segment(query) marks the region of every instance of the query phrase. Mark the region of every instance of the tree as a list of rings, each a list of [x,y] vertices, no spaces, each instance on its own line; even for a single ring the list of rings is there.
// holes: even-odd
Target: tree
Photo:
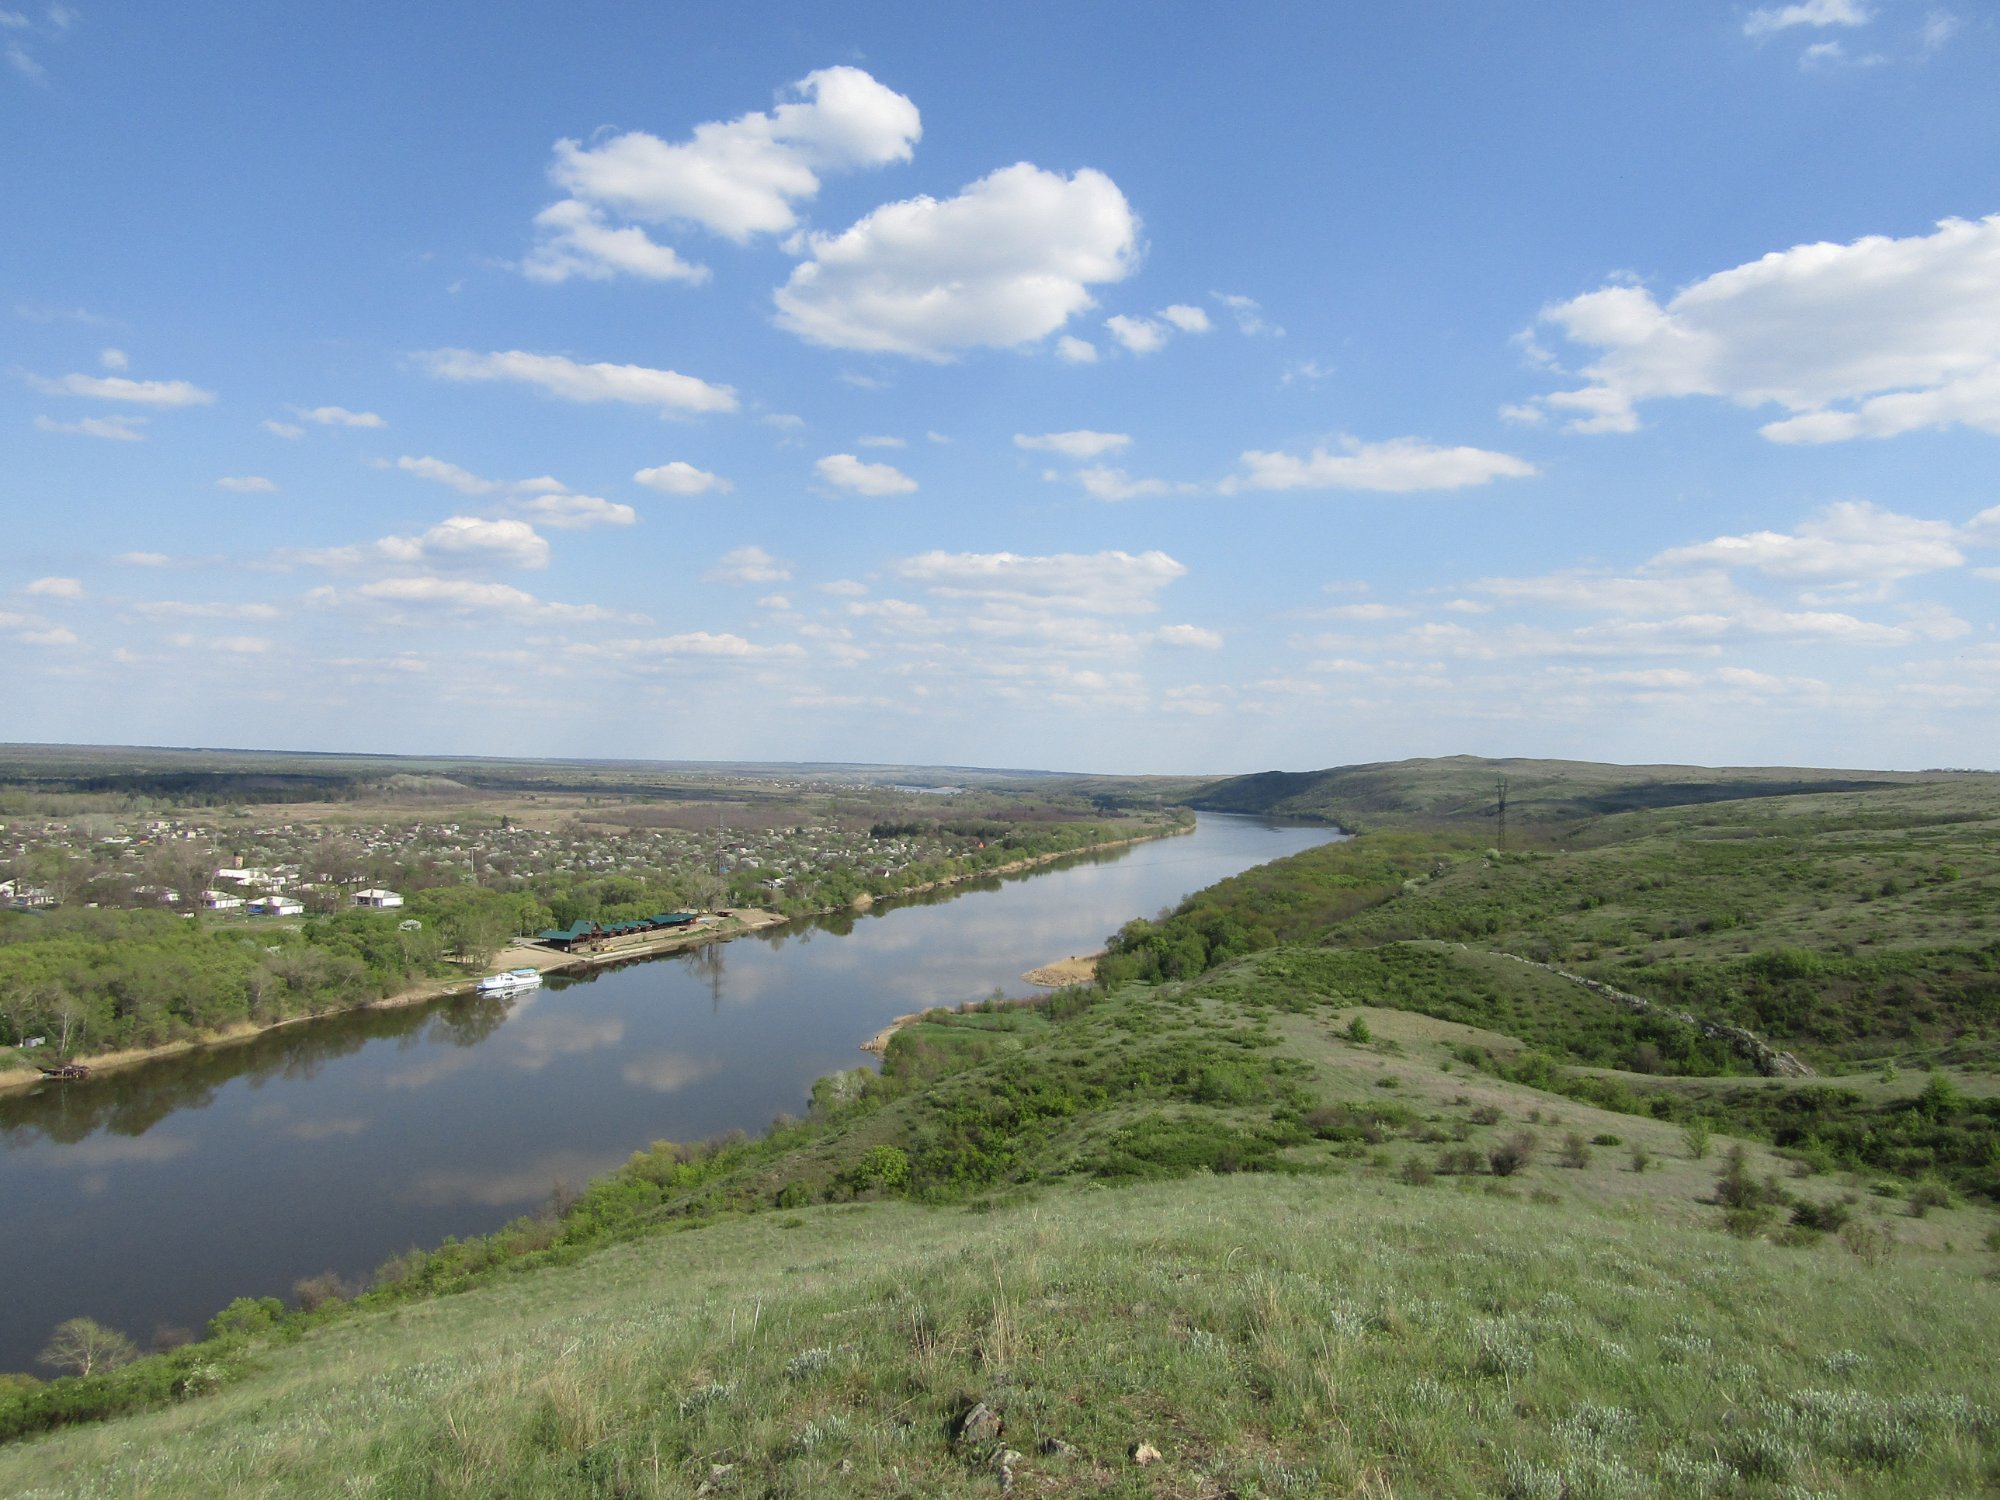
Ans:
[[[66,1320],[56,1328],[49,1343],[38,1356],[38,1363],[83,1376],[116,1368],[132,1361],[138,1355],[135,1346],[126,1336],[87,1317]]]

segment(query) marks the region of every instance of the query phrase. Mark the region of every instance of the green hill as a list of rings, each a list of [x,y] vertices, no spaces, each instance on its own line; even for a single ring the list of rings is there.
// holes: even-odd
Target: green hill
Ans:
[[[1886,787],[1789,772],[1809,789],[1592,814],[1583,839],[1500,855],[1443,821],[1333,844],[1232,879],[1118,935],[1095,987],[930,1016],[896,1034],[882,1069],[823,1079],[811,1115],[753,1141],[655,1145],[572,1201],[484,1238],[397,1258],[360,1294],[228,1308],[202,1344],[104,1375],[0,1392],[0,1435],[150,1405],[0,1447],[0,1492],[11,1494],[748,1495],[1439,1495],[1541,1497],[1971,1495],[2000,1487],[2000,1367],[1989,1338],[2000,1310],[1999,800],[1990,777],[1889,778]],[[1408,807],[1439,794],[1430,763],[1378,796]]]
[[[1993,780],[1982,773],[1847,772],[1791,768],[1717,768],[1677,765],[1622,766],[1570,761],[1455,756],[1338,767],[1310,773],[1268,772],[1226,779],[1192,790],[1185,799],[1199,810],[1273,815],[1324,821],[1354,831],[1412,825],[1497,827],[1500,785],[1505,782],[1509,823],[1516,827],[1583,824],[1615,813],[1814,792],[1848,792],[1940,781]]]

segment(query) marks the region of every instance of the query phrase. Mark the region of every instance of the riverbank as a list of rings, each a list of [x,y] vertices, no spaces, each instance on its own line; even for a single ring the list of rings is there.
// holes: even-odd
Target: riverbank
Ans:
[[[1105,954],[1101,951],[1095,954],[1067,957],[1026,972],[1022,977],[1024,981],[1042,988],[1057,989],[1079,984],[1093,983],[1096,978],[1098,962]]]
[[[125,1049],[73,1059],[95,1074],[112,1072],[197,1051],[240,1044],[282,1028],[362,1012],[394,1009],[475,993],[481,973],[435,979],[388,996],[325,1012],[303,1014],[263,1023],[247,1023],[146,1048]],[[496,972],[529,966],[544,974],[574,972],[614,962],[660,955],[716,941],[723,941],[788,921],[783,915],[755,908],[734,908],[725,920],[715,925],[644,938],[582,954],[567,954],[528,944],[511,944],[501,951],[489,967]],[[39,1070],[15,1068],[0,1073],[0,1092],[20,1090],[45,1081]]]
[[[239,1044],[280,1028],[352,1013],[410,1006],[473,992],[481,975],[464,975],[429,981],[388,996],[325,1012],[299,1015],[265,1023],[248,1023],[148,1047],[125,1049],[73,1059],[96,1073],[117,1071],[199,1050]],[[626,941],[585,954],[566,954],[529,944],[514,944],[503,950],[490,967],[494,971],[531,966],[544,973],[573,972],[631,959],[653,957],[801,919],[755,908],[734,908],[724,923],[691,931],[683,930]],[[910,887],[879,898],[885,902],[1026,871],[1060,861],[1194,832],[1192,823],[1025,858]],[[0,1094],[25,1089],[45,1081],[39,1070],[17,1067],[0,1072]],[[803,916],[829,916],[844,910],[866,910],[877,902],[866,895],[851,905],[816,908]],[[883,1047],[895,1028],[893,1024],[880,1035]]]

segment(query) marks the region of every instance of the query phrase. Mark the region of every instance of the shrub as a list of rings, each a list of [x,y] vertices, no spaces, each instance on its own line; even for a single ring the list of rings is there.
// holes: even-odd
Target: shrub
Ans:
[[[1356,1044],[1368,1044],[1372,1039],[1372,1033],[1363,1017],[1357,1015],[1349,1022],[1345,1033],[1348,1040]]]
[[[1511,1176],[1523,1169],[1532,1158],[1536,1148],[1536,1138],[1530,1133],[1522,1130],[1491,1149],[1488,1155],[1489,1168],[1496,1177]]]
[[[1837,1233],[1851,1218],[1851,1205],[1836,1200],[1819,1203],[1800,1201],[1792,1208],[1791,1221],[1795,1226],[1823,1233]]]
[[[1559,1160],[1563,1166],[1575,1169],[1582,1169],[1589,1165],[1591,1157],[1590,1145],[1579,1132],[1571,1132],[1565,1136]]]
[[[1591,1138],[1591,1145],[1606,1147],[1615,1147],[1623,1144],[1622,1138],[1615,1134],[1607,1132],[1600,1132]]]
[[[1439,1175],[1475,1175],[1480,1171],[1481,1157],[1476,1149],[1469,1147],[1453,1147],[1439,1153],[1436,1170]]]
[[[1648,1170],[1651,1164],[1650,1154],[1642,1146],[1634,1146],[1630,1153],[1630,1168],[1636,1174],[1642,1174]]]
[[[1476,1124],[1486,1126],[1497,1124],[1503,1117],[1502,1111],[1496,1105],[1484,1104],[1471,1109],[1469,1119]]]
[[[1695,1121],[1688,1124],[1683,1131],[1683,1139],[1691,1159],[1699,1161],[1708,1158],[1711,1146],[1711,1132],[1707,1124],[1701,1121]]]
[[[1436,1174],[1431,1166],[1419,1157],[1413,1156],[1405,1160],[1399,1173],[1400,1178],[1405,1184],[1415,1186],[1427,1186],[1433,1182]]]
[[[1950,1208],[1954,1201],[1951,1191],[1945,1184],[1933,1178],[1926,1178],[1918,1183],[1908,1195],[1908,1210],[1911,1217],[1924,1218],[1932,1208]]]

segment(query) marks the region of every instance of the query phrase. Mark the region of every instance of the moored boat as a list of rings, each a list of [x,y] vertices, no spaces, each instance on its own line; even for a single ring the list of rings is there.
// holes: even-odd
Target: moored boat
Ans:
[[[542,983],[542,977],[539,971],[531,967],[521,967],[483,978],[476,984],[476,990],[481,993],[500,993],[535,987]]]

